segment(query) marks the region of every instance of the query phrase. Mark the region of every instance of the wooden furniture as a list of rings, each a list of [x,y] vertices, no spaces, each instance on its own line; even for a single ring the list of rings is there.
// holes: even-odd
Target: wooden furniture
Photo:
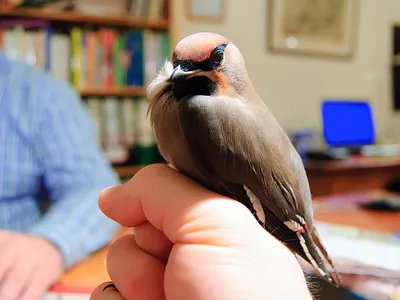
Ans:
[[[39,8],[20,8],[10,11],[0,11],[0,17],[11,17],[9,16],[18,17],[31,18],[54,21],[60,21],[72,23],[98,24],[138,28],[161,29],[165,30],[169,28],[169,20],[149,20],[145,18],[134,18],[130,16],[117,16],[89,15],[72,11],[58,11],[54,9]]]
[[[333,194],[360,191],[368,189],[384,188],[390,183],[395,180],[400,180],[400,157],[365,157],[355,156],[350,158],[338,161],[305,161],[305,165],[311,189],[313,196],[321,196]]]
[[[358,208],[357,205],[373,199],[380,198],[392,194],[385,191],[377,189],[373,190],[341,194],[323,197],[317,197],[314,203],[315,219],[321,221],[333,224],[338,224],[357,227],[366,230],[371,230],[386,233],[394,233],[400,232],[400,212],[382,212],[366,210]],[[383,299],[400,300],[400,288],[399,281],[364,275],[340,274],[343,282],[342,286],[346,288],[351,292],[343,298],[336,296],[337,290],[322,282],[323,289],[326,289],[321,299],[355,299],[352,295],[361,300],[366,300],[373,294],[375,299]],[[400,197],[397,193],[392,195]],[[383,261],[386,258],[382,257]]]
[[[358,192],[337,194],[328,196],[316,197],[313,204],[316,220],[334,224],[338,224],[357,227],[366,230],[371,230],[390,233],[395,232],[400,232],[400,212],[387,212],[367,210],[358,208],[357,205],[376,199],[391,195],[399,197],[399,195],[390,193],[386,191],[378,189],[371,189]]]
[[[400,213],[388,213],[368,211],[359,209],[354,206],[358,203],[369,201],[375,197],[378,197],[386,192],[379,190],[371,190],[362,192],[350,194],[343,194],[325,197],[317,197],[314,202],[315,208],[315,216],[316,220],[330,223],[347,225],[360,227],[360,228],[385,232],[391,232],[400,231]],[[68,271],[61,280],[61,284],[69,286],[84,287],[89,287],[93,288],[105,281],[109,280],[105,264],[108,247],[105,248],[92,255],[90,258]],[[344,276],[344,286],[351,288],[352,284],[356,284],[356,276]],[[117,238],[125,234],[129,234],[133,231],[127,228],[122,228],[118,233],[116,237]]]
[[[107,272],[106,263],[107,252],[109,247],[109,245],[94,253],[86,260],[67,271],[60,281],[62,285],[77,287],[89,288],[93,288],[105,281],[110,280]],[[132,234],[132,229],[122,227],[115,236],[114,240],[115,240],[124,235],[128,234]]]

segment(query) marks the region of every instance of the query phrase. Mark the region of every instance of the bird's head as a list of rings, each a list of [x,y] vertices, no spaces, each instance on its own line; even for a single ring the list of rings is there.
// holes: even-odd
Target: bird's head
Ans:
[[[237,91],[241,89],[241,86],[247,75],[242,55],[236,46],[225,37],[215,33],[202,32],[193,34],[181,40],[176,46],[172,54],[173,71],[169,79],[173,86],[172,89],[176,99],[179,100],[186,96],[197,95],[212,95],[226,92],[227,90],[232,89]]]
[[[165,110],[175,101],[181,101],[183,98],[200,95],[209,96],[217,96],[219,95],[236,97],[244,95],[249,96],[254,90],[247,73],[244,60],[238,48],[230,41],[225,37],[214,33],[203,32],[190,35],[178,42],[173,52],[172,61],[167,60],[164,64],[161,70],[155,78],[149,85],[147,89],[147,95],[149,102],[149,107],[148,112],[153,125],[157,118],[162,118]]]

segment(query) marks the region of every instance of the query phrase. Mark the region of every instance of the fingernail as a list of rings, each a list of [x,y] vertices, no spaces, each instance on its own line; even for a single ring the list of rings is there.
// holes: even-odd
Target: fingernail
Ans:
[[[113,288],[113,289],[117,290],[116,286],[112,283],[107,285],[103,288],[103,292],[104,291],[109,288]]]

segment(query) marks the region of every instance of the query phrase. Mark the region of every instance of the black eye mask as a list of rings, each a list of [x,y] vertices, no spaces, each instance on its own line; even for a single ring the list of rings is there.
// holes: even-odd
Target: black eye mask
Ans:
[[[225,48],[226,48],[227,44],[222,44],[214,48],[209,57],[209,58],[202,62],[197,64],[190,60],[179,60],[174,63],[174,68],[175,68],[179,65],[183,71],[190,71],[198,69],[200,69],[204,71],[210,71],[215,69],[219,67],[223,61]]]

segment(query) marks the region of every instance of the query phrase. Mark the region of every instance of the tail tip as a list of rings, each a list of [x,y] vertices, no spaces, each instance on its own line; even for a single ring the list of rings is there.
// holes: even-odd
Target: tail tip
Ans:
[[[339,288],[341,286],[342,280],[338,272],[336,270],[331,273],[332,272],[328,272],[326,275],[326,277],[331,284],[337,288]],[[332,277],[332,273],[334,274]]]

